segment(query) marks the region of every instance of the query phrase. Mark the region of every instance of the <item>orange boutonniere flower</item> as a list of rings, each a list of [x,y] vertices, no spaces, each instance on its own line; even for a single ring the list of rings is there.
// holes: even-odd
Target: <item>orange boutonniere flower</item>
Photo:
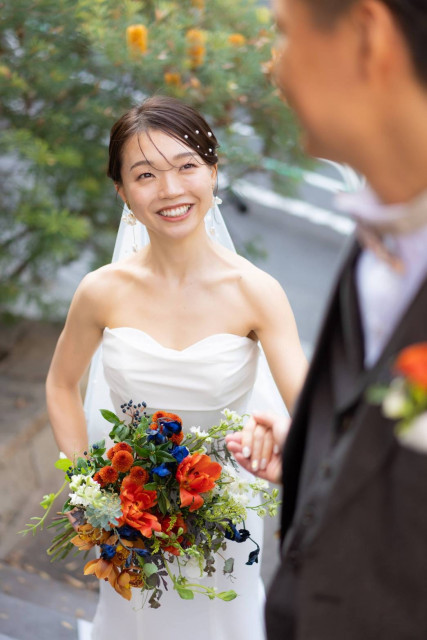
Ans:
[[[427,392],[427,343],[419,343],[410,346],[401,351],[395,363],[395,370],[404,376],[413,384],[423,390]]]
[[[180,484],[180,498],[182,507],[189,506],[191,512],[198,509],[203,505],[204,500],[200,494],[212,490],[215,486],[215,481],[220,477],[222,468],[220,464],[212,461],[208,455],[202,454],[193,454],[185,458],[179,465],[176,473],[176,477]]]

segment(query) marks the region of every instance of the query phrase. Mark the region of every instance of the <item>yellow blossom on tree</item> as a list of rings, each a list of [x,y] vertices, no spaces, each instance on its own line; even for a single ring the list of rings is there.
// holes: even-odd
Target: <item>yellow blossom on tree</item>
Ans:
[[[131,25],[127,28],[126,33],[127,44],[129,48],[132,52],[139,52],[143,54],[147,51],[148,37],[148,30],[144,25],[140,24]]]
[[[164,75],[164,80],[167,85],[174,86],[178,87],[182,85],[182,83],[181,74],[177,72],[166,72]]]
[[[197,29],[192,29],[186,32],[186,38],[189,45],[187,51],[188,55],[190,59],[190,65],[192,69],[202,66],[204,62],[206,53],[206,47],[204,46],[207,38],[206,34],[204,31]]]
[[[246,39],[244,35],[239,33],[234,33],[229,36],[228,41],[231,45],[236,47],[240,47],[246,44]]]
[[[258,22],[262,24],[266,24],[270,23],[272,18],[272,14],[270,10],[266,7],[258,7],[255,12]]]
[[[191,0],[191,4],[195,7],[201,10],[204,9],[205,3],[205,1],[203,0]]]

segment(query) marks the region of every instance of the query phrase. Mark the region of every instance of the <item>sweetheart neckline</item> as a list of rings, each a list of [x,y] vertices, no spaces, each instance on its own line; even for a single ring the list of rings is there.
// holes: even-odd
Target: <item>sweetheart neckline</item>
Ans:
[[[111,333],[118,330],[129,330],[144,335],[161,348],[178,353],[182,353],[196,346],[213,338],[221,336],[225,336],[247,341],[255,345],[259,344],[254,340],[246,336],[241,336],[237,334],[222,332],[209,335],[193,343],[182,349],[177,349],[165,346],[148,333],[140,329],[133,327],[122,326],[120,327],[104,327],[103,334],[107,331]]]

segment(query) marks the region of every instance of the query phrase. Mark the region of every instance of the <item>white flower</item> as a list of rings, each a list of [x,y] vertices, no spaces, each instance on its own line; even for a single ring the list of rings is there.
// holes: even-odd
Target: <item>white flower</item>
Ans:
[[[399,379],[394,379],[391,384],[389,390],[384,399],[382,406],[385,417],[392,419],[394,419],[402,417],[407,402],[405,394],[403,380]]]
[[[225,408],[222,412],[227,421],[234,422],[239,422],[241,418],[237,412],[229,410],[228,408]]]
[[[408,448],[421,453],[427,453],[427,411],[416,418],[404,431],[397,434],[397,436],[402,445],[408,447]]]
[[[186,575],[189,579],[199,579],[204,577],[203,572],[200,567],[198,559],[195,557],[191,557],[187,562],[184,567],[184,571]]]
[[[229,494],[232,499],[239,504],[244,507],[246,507],[249,502],[249,497],[247,493],[237,492],[231,492],[230,490]]]
[[[77,475],[73,475],[69,486],[72,491],[69,495],[70,497],[71,504],[76,505],[81,505],[86,507],[90,505],[95,506],[102,501],[103,494],[99,484],[93,480],[91,476]]]
[[[196,426],[194,426],[190,428],[190,432],[198,436],[199,437],[204,437],[208,435],[208,432],[202,430],[200,426],[194,427]]]

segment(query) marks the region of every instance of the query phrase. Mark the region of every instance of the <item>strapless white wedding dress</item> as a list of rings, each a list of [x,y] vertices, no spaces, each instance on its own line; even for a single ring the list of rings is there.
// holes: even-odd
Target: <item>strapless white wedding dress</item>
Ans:
[[[177,413],[182,417],[184,432],[194,425],[206,428],[218,423],[224,407],[243,414],[251,409],[251,397],[257,373],[259,347],[252,339],[231,334],[214,334],[180,351],[165,347],[144,332],[129,327],[104,330],[102,349],[105,378],[116,413],[120,416],[120,405],[132,399],[134,403],[146,401],[148,413],[160,409]],[[248,553],[255,548],[250,541],[240,544],[229,541],[225,557],[235,557],[234,571],[235,581],[222,575],[222,561],[211,578],[203,578],[203,584],[217,587],[219,591],[233,589],[239,594],[234,601],[211,600],[197,593],[193,601],[181,600],[173,589],[163,594],[160,609],[154,610],[147,605],[142,609],[140,594],[135,588],[130,602],[123,599],[105,582],[100,581],[100,599],[92,630],[92,640],[116,640],[121,637],[130,640],[187,640],[192,637],[201,640],[262,640],[264,636],[263,612],[264,592],[260,577],[260,564],[247,566]],[[245,525],[262,548],[263,524],[261,519],[250,512]],[[109,423],[98,421],[91,429],[89,435],[90,443],[105,437],[109,430]]]

